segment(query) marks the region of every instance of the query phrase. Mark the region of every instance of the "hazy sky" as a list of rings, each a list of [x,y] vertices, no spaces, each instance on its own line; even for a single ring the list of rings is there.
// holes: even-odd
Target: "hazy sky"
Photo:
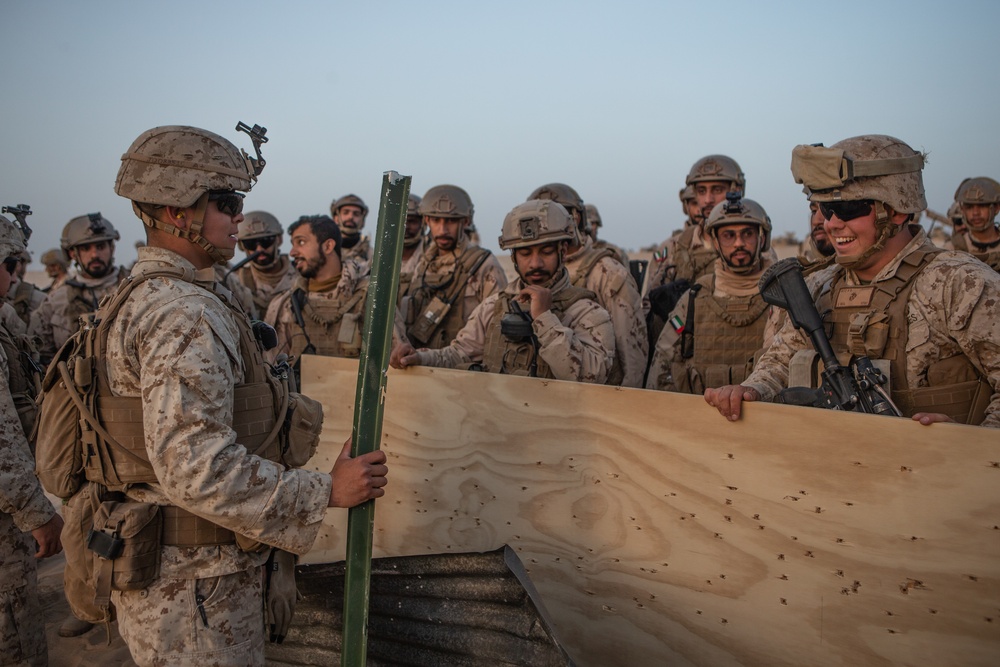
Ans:
[[[996,49],[1000,2],[817,2],[396,2],[187,2],[0,0],[0,67],[4,104],[0,133],[0,204],[31,204],[34,256],[57,244],[62,227],[71,217],[99,210],[123,233],[117,260],[130,262],[142,225],[112,189],[122,154],[138,134],[155,125],[184,124],[212,129],[251,151],[250,141],[233,130],[238,120],[267,126],[266,169],[247,200],[247,208],[269,210],[286,225],[301,215],[327,212],[331,199],[352,191],[370,203],[369,231],[374,231],[382,173],[391,169],[413,176],[412,190],[420,195],[433,185],[453,182],[471,193],[484,246],[494,249],[502,217],[541,183],[565,181],[602,212],[605,238],[631,249],[659,242],[683,221],[677,194],[692,163],[706,154],[723,153],[737,159],[747,176],[747,195],[768,210],[777,232],[805,229],[806,204],[789,171],[791,149],[799,143],[832,142],[863,133],[891,134],[930,154],[924,176],[930,208],[945,212],[962,177],[985,175],[1000,179],[1000,90]]]

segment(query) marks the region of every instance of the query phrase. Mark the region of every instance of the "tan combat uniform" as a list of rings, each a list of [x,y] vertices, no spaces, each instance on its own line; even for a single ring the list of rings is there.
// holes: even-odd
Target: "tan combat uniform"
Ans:
[[[267,354],[273,360],[278,354],[285,353],[294,361],[304,353],[338,357],[359,358],[361,349],[364,311],[369,279],[363,267],[353,260],[343,261],[340,277],[333,286],[318,286],[316,282],[299,277],[290,290],[273,300],[265,318],[277,331],[278,346]],[[293,299],[297,299],[302,319],[299,323]]]
[[[0,326],[3,326],[10,333],[16,335],[26,334],[28,327],[20,317],[12,305],[5,301],[0,304]]]
[[[658,264],[647,282],[646,292],[675,280],[687,279],[693,282],[702,276],[712,272],[715,259],[719,256],[709,239],[705,237],[699,225],[691,225],[683,229],[681,233],[665,242],[666,259]],[[644,303],[644,308],[648,311],[648,299]]]
[[[242,267],[234,274],[243,285],[250,290],[258,316],[265,317],[271,302],[278,296],[290,290],[299,274],[287,255],[279,255],[276,268],[272,271],[263,271],[252,262]]]
[[[409,258],[403,258],[401,262],[398,295],[398,300],[400,303],[408,291],[412,283],[420,264],[420,262],[429,245],[428,237],[424,235],[416,246]]]
[[[362,235],[356,244],[349,248],[341,247],[341,257],[342,261],[353,260],[366,269],[370,263],[373,251],[371,241],[369,235]]]
[[[1000,276],[981,263],[969,261],[967,254],[937,250],[918,226],[910,226],[916,237],[880,272],[871,285],[888,289],[893,295],[900,286],[899,298],[867,320],[868,339],[856,341],[848,332],[854,308],[838,307],[831,314],[835,330],[830,339],[838,356],[849,357],[851,348],[874,359],[885,357],[891,361],[890,381],[892,398],[907,417],[917,412],[942,412],[960,417],[963,409],[967,412],[978,389],[988,402],[981,426],[1000,427]],[[786,321],[743,385],[756,389],[764,400],[769,400],[787,385],[789,365],[795,352],[812,349],[807,338]],[[835,303],[831,290],[851,290],[838,296],[843,304],[867,301],[868,288],[853,273],[835,265],[808,276],[807,284],[816,298],[821,314]],[[897,276],[912,275],[903,285],[896,285]],[[925,254],[927,262],[915,264]]]
[[[34,459],[25,436],[11,392],[18,392],[10,364],[18,361],[8,351],[13,343],[10,334],[0,330],[0,335],[5,341],[0,347],[0,431],[3,435],[0,445],[0,665],[28,665],[42,667],[48,665],[43,613],[37,589],[35,541],[29,532],[46,524],[55,515],[55,509],[45,495],[34,473]]]
[[[446,346],[451,342],[469,319],[473,311],[488,297],[498,292],[507,285],[507,278],[498,260],[487,250],[480,248],[463,236],[453,252],[441,252],[433,242],[421,257],[406,297],[402,300],[400,311],[405,323],[405,328],[413,346],[434,349]],[[427,314],[427,310],[436,300],[453,298],[454,302],[427,340],[415,339],[413,333],[415,323]]]
[[[39,353],[42,359],[47,361],[79,329],[79,320],[81,316],[95,312],[101,299],[108,294],[113,292],[124,275],[124,270],[116,266],[108,275],[96,280],[79,274],[68,279],[64,284],[50,292],[40,306],[33,312],[28,331],[31,336],[37,339]]]
[[[234,273],[229,273],[225,266],[221,264],[216,264],[213,266],[216,276],[216,280],[224,284],[245,314],[252,319],[258,319],[261,314],[257,309],[252,292],[238,278]]]
[[[31,318],[31,313],[35,311],[46,298],[46,293],[25,280],[20,280],[8,294],[5,300],[11,304],[25,325],[30,324]]]
[[[599,250],[607,248],[609,250],[613,253],[613,257],[627,269],[629,269],[630,263],[630,259],[625,250],[620,247],[602,239],[595,240],[597,241],[592,241],[593,247]]]
[[[558,315],[550,309],[532,322],[532,328],[539,341],[540,368],[547,372],[547,376],[555,379],[603,384],[614,362],[615,350],[614,332],[609,314],[585,294],[568,298],[566,310]],[[457,368],[467,366],[471,363],[504,356],[503,352],[488,349],[488,345],[501,345],[500,319],[505,311],[502,300],[508,301],[524,288],[523,282],[519,278],[500,293],[488,297],[475,310],[466,325],[449,346],[440,349],[416,351],[421,365]],[[569,290],[582,291],[570,285],[566,272],[557,278],[551,288],[553,295],[553,310],[557,307],[561,292]],[[504,372],[508,370],[486,365],[487,372]],[[524,370],[519,367],[509,372]],[[513,357],[521,350],[513,351]]]
[[[714,272],[699,278],[695,283],[699,288],[694,299],[693,335],[687,343],[691,357],[684,359],[685,338],[683,333],[689,319],[690,290],[682,295],[657,341],[647,381],[648,389],[700,394],[706,389],[742,382],[752,369],[754,357],[774,334],[774,320],[767,315],[774,309],[765,303],[756,288],[757,281],[771,262],[767,261],[760,270],[745,276],[735,276],[727,271],[718,258]]]
[[[589,237],[585,237],[583,245],[575,252],[566,258],[565,263],[572,285],[590,290],[595,293],[597,303],[610,314],[614,330],[616,355],[614,365],[606,383],[628,387],[641,388],[647,360],[648,343],[641,299],[628,270],[615,259],[611,251],[596,248]]]
[[[969,232],[965,232],[960,234],[955,235],[951,238],[950,245],[952,249],[969,253],[992,268],[996,271],[1000,272],[1000,241],[988,248],[982,249],[976,246],[975,242],[971,238]]]
[[[115,396],[142,397],[146,452],[158,483],[132,485],[126,493],[132,500],[179,507],[232,531],[300,555],[307,552],[316,538],[330,498],[331,476],[323,473],[288,469],[249,453],[237,440],[233,429],[234,387],[243,381],[245,372],[236,312],[224,302],[229,293],[215,282],[213,268],[197,271],[182,257],[158,247],[141,248],[133,274],[164,265],[194,270],[194,283],[159,276],[140,283],[122,306],[109,332],[106,365],[110,387]],[[122,634],[139,664],[211,666],[224,659],[227,664],[254,664],[263,651],[261,564],[268,554],[242,552],[234,543],[200,547],[162,546],[160,578],[143,591],[112,592]]]

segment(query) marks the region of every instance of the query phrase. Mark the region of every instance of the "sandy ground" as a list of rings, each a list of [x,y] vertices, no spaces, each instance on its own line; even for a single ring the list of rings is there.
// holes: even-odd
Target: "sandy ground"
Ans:
[[[111,641],[109,646],[105,626],[97,626],[82,636],[71,638],[63,638],[58,635],[58,628],[70,612],[63,591],[63,578],[64,558],[61,554],[41,562],[38,571],[40,596],[45,618],[50,667],[135,667],[127,648],[117,632],[116,624],[110,625]]]

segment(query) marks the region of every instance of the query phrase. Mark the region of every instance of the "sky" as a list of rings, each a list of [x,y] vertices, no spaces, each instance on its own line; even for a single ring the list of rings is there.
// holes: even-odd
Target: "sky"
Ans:
[[[120,1],[0,0],[0,79],[4,100],[0,126],[0,204],[30,204],[33,255],[57,245],[63,225],[73,217],[100,210],[122,234],[116,260],[129,263],[143,231],[128,202],[112,191],[121,155],[141,132],[158,125],[194,125],[221,134],[252,153],[250,138],[234,129],[238,120],[267,127],[266,168],[246,200],[246,210],[267,210],[286,226],[300,216],[329,212],[330,201],[348,192],[360,195],[371,209],[365,232],[375,232],[382,174],[390,169],[410,176],[417,195],[442,182],[458,185],[470,192],[483,245],[495,251],[503,216],[540,184],[566,182],[601,211],[603,237],[630,250],[659,243],[684,222],[677,194],[693,162],[708,154],[723,153],[737,159],[747,177],[747,195],[767,209],[777,235],[806,230],[807,205],[789,170],[792,147],[871,133],[894,135],[929,155],[923,175],[930,209],[945,213],[962,178],[1000,175],[1000,89],[996,53],[1000,3],[988,1],[711,2],[402,2]]]

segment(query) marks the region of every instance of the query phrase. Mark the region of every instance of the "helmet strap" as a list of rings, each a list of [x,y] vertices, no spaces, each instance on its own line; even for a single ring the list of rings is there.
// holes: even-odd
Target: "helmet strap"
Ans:
[[[132,202],[133,210],[145,225],[184,239],[201,247],[215,263],[224,264],[234,257],[235,251],[225,253],[217,248],[202,236],[205,216],[210,198],[208,192],[204,192],[193,206],[194,210],[190,224],[184,229],[161,221],[149,215],[139,207],[136,202]]]

